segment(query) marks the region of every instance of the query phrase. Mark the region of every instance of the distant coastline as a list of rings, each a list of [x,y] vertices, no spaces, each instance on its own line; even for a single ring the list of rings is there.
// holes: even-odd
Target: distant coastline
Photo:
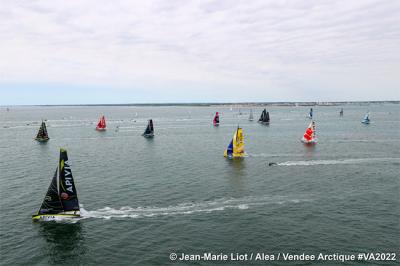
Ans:
[[[192,106],[207,107],[214,106],[239,107],[276,106],[329,106],[352,105],[358,105],[381,104],[400,104],[400,101],[339,101],[317,102],[235,102],[213,103],[154,103],[141,103],[101,104],[58,104],[50,105],[52,104],[34,105],[0,105],[0,106],[4,107],[19,106],[39,106],[46,107],[69,106]]]

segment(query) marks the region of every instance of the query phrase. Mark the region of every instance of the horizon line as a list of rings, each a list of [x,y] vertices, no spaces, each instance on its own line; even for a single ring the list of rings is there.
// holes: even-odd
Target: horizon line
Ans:
[[[260,102],[185,102],[181,103],[177,102],[153,103],[97,103],[75,104],[16,104],[0,105],[1,107],[24,106],[41,106],[46,107],[69,106],[201,106],[224,105],[297,105],[330,105],[349,104],[353,104],[357,103],[361,104],[382,103],[387,103],[400,104],[400,100],[380,100],[360,101],[357,100],[353,101],[282,101]]]

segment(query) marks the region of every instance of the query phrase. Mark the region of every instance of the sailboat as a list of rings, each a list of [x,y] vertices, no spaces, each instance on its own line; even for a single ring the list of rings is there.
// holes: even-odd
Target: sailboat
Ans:
[[[219,126],[219,114],[217,111],[213,119],[213,125],[215,126]]]
[[[251,108],[250,110],[249,121],[253,121],[254,120],[253,116],[253,112]]]
[[[102,116],[99,121],[96,127],[96,130],[99,131],[105,131],[106,129],[106,123],[105,118],[106,117]]]
[[[313,119],[313,108],[310,108],[309,114],[308,117],[309,119]]]
[[[152,119],[150,119],[149,121],[148,119],[148,124],[143,134],[141,135],[147,138],[151,138],[154,137],[154,128]]]
[[[313,121],[311,121],[304,134],[301,140],[303,143],[308,144],[315,144],[317,143],[315,127],[315,122]]]
[[[32,215],[32,219],[36,221],[42,221],[61,220],[67,218],[75,218],[80,217],[80,212],[79,203],[71,169],[68,162],[67,150],[63,149],[60,149],[60,156],[58,168],[56,170],[41,206],[39,210],[36,214]]]
[[[270,121],[269,112],[265,111],[267,110],[265,108],[262,112],[262,113],[258,121],[260,123],[265,124],[269,124]]]
[[[243,129],[238,126],[232,139],[226,150],[224,152],[224,156],[230,159],[237,158],[242,158],[247,156],[247,155],[244,150],[244,142]]]
[[[361,122],[361,123],[366,124],[370,124],[369,113],[368,111],[365,116]]]
[[[339,114],[340,114],[340,117],[343,117],[343,114],[344,112],[342,107]]]
[[[35,140],[39,141],[40,142],[46,142],[50,139],[49,138],[45,122],[43,120],[42,122],[36,137]]]

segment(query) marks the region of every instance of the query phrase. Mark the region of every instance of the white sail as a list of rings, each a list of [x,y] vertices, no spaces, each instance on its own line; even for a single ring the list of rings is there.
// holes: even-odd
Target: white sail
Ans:
[[[249,121],[253,121],[254,117],[253,119],[253,112],[251,108],[250,110]]]

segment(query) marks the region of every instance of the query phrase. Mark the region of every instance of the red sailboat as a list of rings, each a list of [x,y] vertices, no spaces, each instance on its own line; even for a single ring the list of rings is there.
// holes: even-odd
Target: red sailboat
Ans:
[[[216,114],[213,120],[213,125],[215,126],[219,126],[219,114],[217,111]]]
[[[317,142],[315,128],[315,122],[313,121],[311,121],[302,138],[301,141],[306,144],[316,144]]]
[[[96,128],[97,131],[105,131],[106,129],[106,123],[105,118],[106,117],[102,116],[99,121]]]

